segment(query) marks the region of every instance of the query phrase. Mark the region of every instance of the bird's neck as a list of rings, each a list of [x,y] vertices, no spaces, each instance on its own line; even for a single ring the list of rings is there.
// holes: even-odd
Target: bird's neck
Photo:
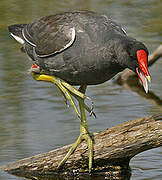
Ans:
[[[137,41],[134,39],[130,37],[127,36],[119,38],[114,41],[114,48],[115,52],[117,59],[116,57],[116,61],[121,67],[121,69],[130,68],[132,60],[130,55],[129,51],[132,47]]]

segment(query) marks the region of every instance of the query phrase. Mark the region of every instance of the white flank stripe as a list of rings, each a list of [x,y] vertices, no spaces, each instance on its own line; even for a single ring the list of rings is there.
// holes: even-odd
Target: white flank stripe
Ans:
[[[24,28],[22,31],[22,34],[25,40],[31,45],[35,47],[37,46],[31,42],[25,37],[24,32]]]
[[[24,44],[25,42],[23,39],[11,33],[10,33],[13,38],[21,44]]]
[[[70,34],[72,39],[71,39],[69,43],[64,46],[63,48],[56,52],[60,52],[65,49],[71,46],[74,41],[75,37],[75,28],[74,27],[69,30],[71,30]]]
[[[71,38],[70,42],[66,44],[63,48],[59,49],[59,50],[47,55],[39,55],[35,52],[36,53],[38,57],[45,57],[55,54],[64,50],[72,45],[75,39],[75,28],[73,27],[74,28],[70,28],[70,30],[69,34],[68,34]]]

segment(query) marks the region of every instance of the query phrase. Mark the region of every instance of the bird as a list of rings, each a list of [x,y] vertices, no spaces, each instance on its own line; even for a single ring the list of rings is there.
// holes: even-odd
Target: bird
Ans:
[[[69,157],[83,140],[87,140],[89,155],[89,160],[88,169],[90,173],[92,172],[94,151],[93,153],[93,143],[92,139],[93,133],[91,134],[88,130],[85,110],[86,111],[95,116],[93,102],[85,93],[88,86],[101,84],[113,78],[117,74],[127,68],[135,72],[141,81],[146,92],[147,93],[149,89],[148,82],[151,82],[151,77],[148,68],[148,49],[143,43],[127,35],[124,29],[111,18],[104,14],[91,11],[74,11],[70,12],[66,12],[54,14],[43,17],[28,24],[14,24],[7,27],[12,37],[18,41],[22,45],[22,49],[32,61],[31,74],[34,79],[38,81],[44,81],[54,83],[60,90],[65,98],[65,101],[69,100],[77,115],[81,119],[80,133],[79,137],[69,150],[65,157],[63,159],[58,165],[59,170],[66,162]],[[87,99],[91,102],[89,106],[85,103],[85,99]],[[79,107],[75,104],[74,98],[78,101]],[[80,86],[78,90],[75,86]]]

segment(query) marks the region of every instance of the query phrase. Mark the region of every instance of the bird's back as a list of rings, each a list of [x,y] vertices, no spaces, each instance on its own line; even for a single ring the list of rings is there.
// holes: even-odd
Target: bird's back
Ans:
[[[126,35],[122,28],[109,18],[107,16],[98,14],[93,12],[85,11],[80,11],[76,12],[70,12],[48,16],[42,18],[38,20],[23,27],[21,37],[23,37],[24,42],[24,47],[27,54],[48,74],[52,74],[57,76],[67,81],[72,84],[98,84],[104,82],[112,77],[121,70],[119,67],[115,67],[113,63],[114,54],[113,49],[112,39],[126,36]],[[9,27],[10,31],[14,35],[14,28]]]

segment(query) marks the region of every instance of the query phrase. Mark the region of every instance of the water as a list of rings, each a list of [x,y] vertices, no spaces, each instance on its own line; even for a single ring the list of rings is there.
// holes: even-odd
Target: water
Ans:
[[[42,82],[37,82],[32,79],[28,71],[31,65],[26,56],[18,50],[20,45],[10,38],[7,29],[7,25],[18,23],[27,23],[42,16],[49,14],[77,9],[84,9],[102,12],[111,16],[124,27],[128,34],[144,42],[151,52],[162,43],[162,22],[161,24],[162,15],[161,11],[162,7],[162,1],[158,0],[142,1],[137,0],[133,1],[127,0],[123,1],[87,0],[57,0],[55,1],[51,0],[47,1],[39,0],[35,1],[31,0],[26,1],[16,0],[1,0],[0,3],[0,166],[17,160],[54,149],[73,142],[79,134],[79,128],[80,122],[76,117],[71,107],[66,107],[58,89],[54,86],[50,84]],[[110,81],[100,85],[88,87],[87,94],[95,101],[95,111],[97,115],[96,119],[92,118],[88,118],[88,123],[90,131],[96,132],[123,122],[141,117],[153,115],[162,112],[162,107],[154,104],[142,98],[138,95],[119,86]],[[162,148],[157,148],[140,154],[132,159],[130,164],[132,169],[132,173],[131,180],[147,179],[158,180],[162,179]],[[162,61],[158,61],[155,65],[151,67],[152,81],[151,89],[158,97],[162,99],[162,70]],[[20,179],[0,171],[0,179],[5,180],[16,180]]]

